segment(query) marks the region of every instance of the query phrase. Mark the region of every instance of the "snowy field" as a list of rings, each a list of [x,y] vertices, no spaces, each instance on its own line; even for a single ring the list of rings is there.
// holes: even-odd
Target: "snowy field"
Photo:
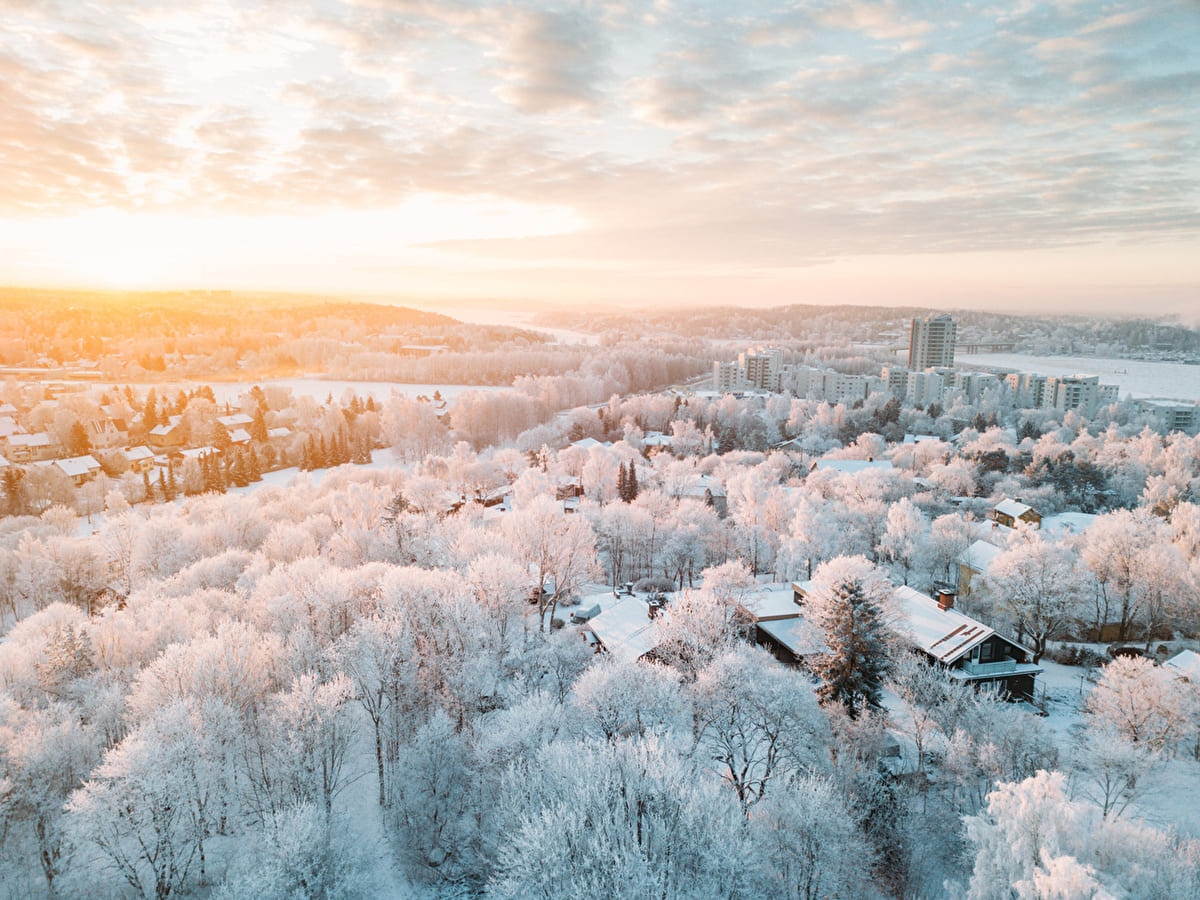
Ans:
[[[1053,376],[1080,374],[1099,375],[1102,383],[1119,385],[1121,399],[1131,396],[1135,398],[1155,397],[1193,401],[1200,400],[1200,366],[1176,363],[1090,357],[1034,356],[1019,354],[955,354],[956,364],[991,368],[1000,368]]]

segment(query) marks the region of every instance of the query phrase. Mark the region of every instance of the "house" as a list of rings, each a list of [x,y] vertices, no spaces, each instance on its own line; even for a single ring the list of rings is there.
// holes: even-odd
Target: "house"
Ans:
[[[988,573],[994,560],[1005,551],[1001,548],[983,540],[975,540],[958,559],[959,567],[958,590],[961,595],[966,596],[971,592],[972,581],[976,576],[985,577]]]
[[[1005,697],[1028,698],[1033,696],[1035,676],[1043,670],[1031,662],[1032,651],[998,633],[993,629],[956,609],[953,591],[940,591],[937,600],[906,585],[896,588],[895,598],[908,632],[915,645],[931,663],[943,666],[952,678],[979,686],[995,686]]]
[[[626,597],[591,619],[587,625],[598,643],[598,649],[622,661],[632,662],[651,654],[657,645],[656,613],[646,601],[631,596]]]
[[[0,415],[0,440],[5,440],[16,434],[24,433],[25,429],[10,415]]]
[[[172,417],[172,421],[157,426],[148,432],[147,439],[150,445],[161,451],[182,448],[185,442],[184,430],[180,424],[179,417]]]
[[[101,470],[101,465],[95,458],[89,455],[55,460],[50,464],[69,477],[76,486],[80,486],[93,479]]]
[[[1168,668],[1176,677],[1184,679],[1194,684],[1200,685],[1200,655],[1194,651],[1186,649],[1162,663],[1164,668]]]
[[[1017,521],[1023,522],[1034,528],[1040,528],[1042,520],[1042,515],[1020,500],[1005,498],[995,505],[992,509],[992,517],[999,525],[1015,529]]]
[[[754,625],[754,641],[769,650],[780,661],[798,665],[805,657],[824,651],[824,645],[819,632],[802,617],[803,585],[808,586],[808,581],[779,587],[768,587],[749,595],[737,610],[737,617]]]
[[[247,430],[243,428],[234,428],[229,431],[229,437],[231,445],[238,446],[248,446],[252,441],[251,436]]]
[[[13,462],[27,462],[42,461],[52,459],[57,454],[59,449],[57,443],[48,433],[40,432],[32,434],[13,434],[9,436],[7,446],[7,454]]]
[[[230,415],[217,417],[217,421],[227,429],[231,430],[244,427],[253,423],[253,418],[246,414],[240,413]]]
[[[125,447],[122,452],[129,465],[130,471],[140,473],[150,471],[154,465],[154,455],[150,448],[144,445],[134,447]]]

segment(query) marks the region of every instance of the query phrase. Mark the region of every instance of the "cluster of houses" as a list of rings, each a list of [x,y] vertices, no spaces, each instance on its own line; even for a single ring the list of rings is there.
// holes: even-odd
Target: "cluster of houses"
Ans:
[[[1003,696],[1019,699],[1032,699],[1036,676],[1043,670],[1032,662],[1032,651],[955,607],[955,594],[951,589],[941,590],[936,598],[907,586],[896,587],[894,601],[901,618],[897,625],[902,636],[931,664],[940,665],[951,678],[977,686],[996,690]],[[806,659],[825,651],[821,633],[803,616],[809,582],[795,582],[789,585],[764,586],[747,598],[735,611],[735,622],[745,629],[745,634],[787,664],[804,665]],[[587,619],[582,637],[596,648],[625,662],[653,657],[658,646],[657,605],[636,595],[626,595]]]
[[[266,444],[281,449],[290,443],[293,431],[285,427],[267,429],[266,441],[255,441],[250,432],[254,419],[245,413],[234,413],[215,419],[228,437],[221,448],[208,444],[197,445],[188,440],[181,416],[172,416],[165,422],[150,429],[138,429],[141,413],[131,416],[117,406],[101,406],[98,415],[80,419],[77,426],[86,440],[87,453],[75,454],[50,431],[33,429],[28,411],[23,413],[10,403],[0,404],[0,472],[15,466],[47,468],[57,471],[78,488],[92,481],[107,469],[140,474],[180,465],[186,459],[222,454],[225,447],[261,448]],[[140,444],[129,442],[134,435],[144,439]]]

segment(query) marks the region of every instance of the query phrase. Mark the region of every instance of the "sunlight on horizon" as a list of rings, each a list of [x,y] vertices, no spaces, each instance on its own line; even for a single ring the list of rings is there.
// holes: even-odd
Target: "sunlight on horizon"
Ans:
[[[300,276],[318,266],[343,264],[348,260],[381,254],[419,267],[446,255],[434,245],[448,241],[527,238],[567,234],[584,227],[584,219],[565,206],[523,203],[491,197],[462,197],[418,192],[393,209],[376,211],[332,210],[296,215],[218,215],[187,216],[173,213],[145,213],[106,208],[63,217],[45,217],[29,221],[0,218],[0,240],[22,248],[6,262],[5,282],[125,290],[247,286],[257,280],[256,272],[291,267]]]

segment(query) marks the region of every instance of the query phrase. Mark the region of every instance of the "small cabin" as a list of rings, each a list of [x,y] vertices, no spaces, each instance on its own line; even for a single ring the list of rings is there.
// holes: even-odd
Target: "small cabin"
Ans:
[[[1005,498],[992,508],[992,519],[1000,525],[1011,528],[1016,528],[1018,520],[1036,529],[1040,529],[1043,516],[1028,505],[1016,499]]]

